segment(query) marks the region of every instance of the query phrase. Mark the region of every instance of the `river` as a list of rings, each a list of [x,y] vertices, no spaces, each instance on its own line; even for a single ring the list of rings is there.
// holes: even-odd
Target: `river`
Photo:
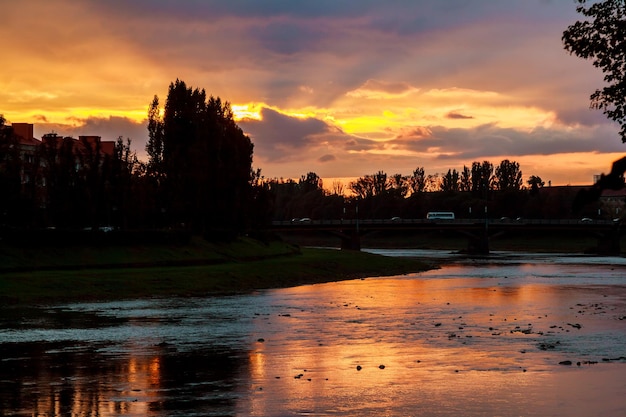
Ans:
[[[162,299],[35,306],[31,308],[0,307],[0,415],[49,416],[543,416],[626,416],[626,258],[497,252],[486,258],[470,258],[439,251],[383,250],[377,252],[390,256],[420,256],[439,259],[442,268],[420,273],[261,291],[244,296]]]

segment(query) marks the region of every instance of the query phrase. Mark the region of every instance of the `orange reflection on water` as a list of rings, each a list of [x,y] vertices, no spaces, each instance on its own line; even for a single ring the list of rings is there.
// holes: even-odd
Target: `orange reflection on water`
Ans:
[[[502,277],[494,280],[476,279],[370,279],[280,290],[296,309],[285,304],[285,310],[265,321],[256,321],[255,334],[265,335],[265,343],[255,345],[249,356],[251,381],[256,393],[241,405],[243,415],[270,415],[278,409],[294,414],[397,415],[403,404],[407,404],[407,415],[520,415],[520,410],[532,409],[527,415],[544,415],[539,407],[555,407],[553,394],[565,387],[565,380],[573,391],[584,389],[586,375],[580,371],[563,378],[561,373],[567,369],[557,363],[569,357],[560,352],[542,349],[541,344],[556,340],[575,345],[568,323],[577,323],[594,329],[604,317],[579,314],[574,307],[604,296],[599,289],[577,289],[539,284],[515,285]],[[585,416],[571,403],[564,407],[576,415]],[[428,413],[429,408],[438,409],[442,413]]]
[[[134,415],[150,415],[149,404],[157,399],[161,379],[160,366],[161,356],[146,356],[138,355],[129,357],[126,363],[121,363],[113,369],[95,369],[88,364],[81,363],[79,359],[74,363],[64,366],[73,366],[72,377],[56,377],[52,375],[39,375],[37,383],[49,384],[48,389],[41,387],[32,411],[33,415],[42,415],[61,416],[66,415],[79,416],[96,415],[101,416]]]

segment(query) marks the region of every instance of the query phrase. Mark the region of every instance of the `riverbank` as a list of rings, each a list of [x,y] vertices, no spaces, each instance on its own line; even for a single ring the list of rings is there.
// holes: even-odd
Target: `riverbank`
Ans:
[[[250,239],[243,239],[227,244],[214,244],[197,238],[184,245],[162,245],[94,247],[48,247],[30,248],[0,247],[0,304],[47,304],[60,302],[178,296],[224,295],[250,292],[261,289],[285,287],[373,276],[398,275],[430,269],[434,266],[422,260],[406,258],[392,258],[361,252],[306,248],[280,241],[265,243]]]
[[[559,236],[528,233],[524,235],[520,234],[508,234],[492,236],[489,241],[490,251],[521,251],[547,253],[593,253],[598,244],[597,238],[590,234],[573,234]],[[467,237],[461,234],[440,232],[418,233],[407,231],[377,231],[364,234],[361,238],[361,247],[375,249],[414,249],[464,251],[467,249],[468,241]],[[340,245],[339,239],[332,235],[321,233],[291,233],[285,232],[280,235],[283,240],[303,246],[313,246],[336,247]],[[621,237],[622,254],[626,249],[626,235]]]

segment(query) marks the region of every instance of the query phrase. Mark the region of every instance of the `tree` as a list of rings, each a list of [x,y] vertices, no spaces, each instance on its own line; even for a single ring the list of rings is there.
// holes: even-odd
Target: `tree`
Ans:
[[[349,189],[359,198],[364,199],[370,197],[386,195],[390,188],[390,184],[387,179],[387,174],[382,171],[378,171],[376,174],[363,176],[354,181],[349,184]]]
[[[302,175],[299,182],[299,185],[303,194],[313,191],[323,191],[323,182],[321,178],[314,172],[310,172],[306,174],[306,176]]]
[[[21,185],[20,171],[21,171],[18,143],[17,137],[14,134],[12,127],[6,126],[4,117],[0,114],[0,197],[0,224],[7,223],[13,219],[19,198]]]
[[[373,196],[374,192],[373,177],[369,175],[365,175],[367,176],[360,177],[356,180],[350,182],[348,187],[357,198],[362,199]]]
[[[371,197],[377,195],[378,188],[380,184],[377,184],[377,182],[380,178],[380,171],[379,174],[371,175],[365,175],[364,177],[360,177],[356,180],[351,182],[349,185],[350,190],[359,198],[363,199]],[[385,182],[386,180],[386,174],[385,176]]]
[[[104,195],[105,181],[110,161],[102,151],[101,140],[90,141],[88,137],[81,137],[74,147],[75,157],[78,161],[78,174],[79,182],[77,191],[85,196],[85,203],[89,214],[88,223],[94,230],[98,227],[101,219],[104,203]]]
[[[591,101],[591,107],[599,109],[610,119],[620,124],[620,133],[623,142],[626,142],[626,36],[626,2],[622,0],[605,0],[586,7],[587,0],[577,0],[578,5],[575,11],[592,20],[578,21],[566,29],[563,33],[562,39],[566,50],[584,59],[592,59],[594,66],[600,68],[605,75],[604,80],[609,84],[601,89],[596,90],[590,97]]]
[[[131,203],[133,200],[133,187],[135,183],[136,176],[136,172],[140,165],[135,152],[131,150],[131,141],[128,137],[125,142],[120,135],[115,144],[113,156],[110,163],[110,168],[107,180],[109,187],[107,199],[107,223],[125,228],[128,226],[128,219],[131,212]]]
[[[425,172],[423,167],[417,167],[413,172],[411,176],[407,179],[411,193],[411,194],[415,194],[420,193],[425,191],[426,185],[426,179]]]
[[[459,191],[460,187],[460,175],[456,169],[452,170],[449,169],[447,173],[442,177],[441,182],[441,190],[448,192],[454,192]]]
[[[265,180],[261,173],[261,169],[257,169],[251,171],[251,181],[250,179],[252,194],[250,216],[251,225],[253,229],[259,229],[271,223],[273,211],[274,211],[274,194],[271,189],[270,182]]]
[[[331,189],[331,193],[332,195],[343,196],[345,188],[344,183],[338,180],[334,180],[332,184]]]
[[[161,181],[164,174],[163,157],[164,150],[163,137],[163,121],[160,114],[161,110],[158,97],[155,95],[148,112],[148,127],[149,139],[145,148],[149,158],[149,161],[147,165],[147,174],[156,179],[157,183]]]
[[[473,162],[471,170],[471,191],[477,194],[485,193],[492,188],[493,180],[493,165],[488,161],[483,161],[482,164],[479,162]]]
[[[408,177],[402,175],[398,173],[393,175],[389,178],[389,188],[388,192],[392,193],[394,197],[405,198],[408,193],[409,188],[408,181]]]
[[[230,237],[246,228],[247,216],[250,206],[253,145],[250,140],[235,123],[230,104],[212,96],[207,99],[205,91],[188,87],[181,79],[170,84],[166,103],[161,119],[158,97],[154,98],[149,108],[149,130],[150,138],[147,149],[150,159],[148,163],[150,173],[163,181],[157,185],[164,195],[162,201],[173,224],[184,226],[194,232],[216,237]]]
[[[527,181],[527,183],[531,189],[531,193],[535,193],[541,188],[545,185],[545,183],[539,176],[531,175]]]
[[[387,179],[387,175],[384,171],[379,171],[372,176],[373,180],[373,185],[374,195],[379,196],[384,195],[387,191],[389,187]]]
[[[433,192],[437,191],[441,189],[441,178],[440,178],[438,173],[434,173],[436,174],[429,174],[426,178],[426,185],[425,190],[429,192]]]
[[[472,187],[472,183],[471,178],[472,177],[470,168],[464,165],[463,170],[460,175],[460,179],[459,190],[465,192],[471,191]]]
[[[46,222],[54,226],[69,227],[83,227],[87,220],[85,216],[90,212],[86,206],[87,199],[85,195],[85,183],[82,177],[83,173],[78,160],[77,141],[70,137],[61,138],[54,133],[43,135],[39,150],[42,163],[42,179],[45,186],[45,194],[44,198],[48,217]]]
[[[500,162],[500,164],[495,170],[495,177],[494,182],[497,188],[502,191],[515,190],[515,191],[520,190],[522,183],[522,173],[520,169],[519,163],[507,159]]]

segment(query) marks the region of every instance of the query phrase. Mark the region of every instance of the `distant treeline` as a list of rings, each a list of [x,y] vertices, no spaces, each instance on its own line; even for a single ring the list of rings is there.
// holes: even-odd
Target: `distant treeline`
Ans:
[[[469,173],[476,172],[485,181],[472,181],[472,174],[467,185],[446,188],[439,186],[432,188],[434,176],[425,177],[423,168],[416,169],[412,176],[404,177],[400,175],[389,177],[382,171],[359,178],[348,185],[350,196],[346,198],[342,184],[335,183],[330,191],[324,189],[321,179],[314,173],[309,173],[298,180],[269,180],[262,183],[271,197],[272,206],[271,211],[273,220],[288,220],[296,218],[329,219],[352,219],[356,218],[387,219],[394,217],[409,218],[425,218],[428,211],[453,211],[458,218],[493,218],[508,217],[512,219],[519,217],[540,219],[555,218],[574,218],[582,216],[598,217],[598,209],[602,207],[601,215],[605,217],[614,216],[614,210],[605,203],[596,202],[585,207],[582,212],[575,212],[571,207],[580,187],[543,187],[543,183],[530,182],[529,187],[522,187],[519,180],[516,186],[502,187],[496,169],[490,172],[491,163],[474,163]],[[508,161],[504,161],[500,166],[519,166]],[[450,170],[447,176],[454,172]]]

